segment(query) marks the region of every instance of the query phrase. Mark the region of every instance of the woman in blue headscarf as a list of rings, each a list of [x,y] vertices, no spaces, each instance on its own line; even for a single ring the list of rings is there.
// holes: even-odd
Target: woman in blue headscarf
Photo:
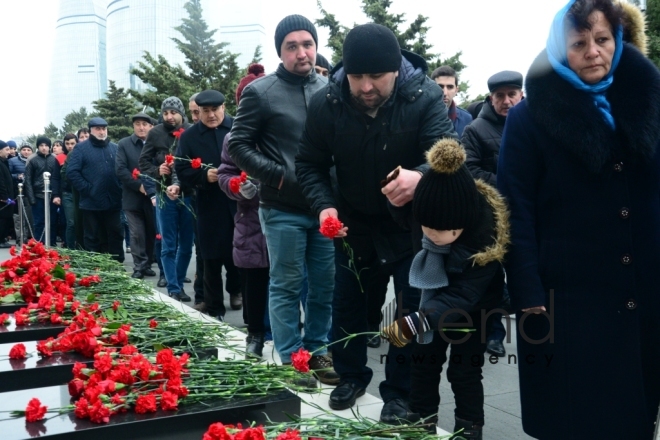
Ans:
[[[543,439],[651,439],[660,400],[660,182],[660,73],[644,55],[643,16],[634,7],[605,0],[572,0],[555,16],[545,50],[533,62],[526,79],[526,99],[509,111],[498,163],[498,187],[510,204],[512,245],[505,264],[511,300],[517,311],[518,353],[523,430],[531,436]]]

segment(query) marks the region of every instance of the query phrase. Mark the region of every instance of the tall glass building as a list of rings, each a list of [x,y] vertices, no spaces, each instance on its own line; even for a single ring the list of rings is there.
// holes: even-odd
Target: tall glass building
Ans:
[[[55,43],[50,78],[47,115],[49,122],[53,122],[58,127],[62,125],[63,119],[70,112],[83,106],[90,110],[93,101],[104,95],[107,89],[106,60],[106,35],[105,0],[60,0],[59,16],[56,24]]]

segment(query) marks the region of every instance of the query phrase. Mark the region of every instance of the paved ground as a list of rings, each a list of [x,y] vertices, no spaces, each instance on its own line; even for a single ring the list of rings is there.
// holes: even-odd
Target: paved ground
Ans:
[[[501,362],[496,365],[492,365],[487,362],[484,368],[485,409],[486,423],[484,430],[484,439],[528,439],[532,438],[523,433],[521,425],[517,369],[514,356],[501,358]],[[439,426],[448,431],[452,430],[454,422],[453,413],[453,395],[444,373],[440,388],[441,402],[439,413]],[[379,357],[387,352],[387,345],[383,343],[379,349],[369,349],[369,366],[374,370],[374,378],[367,391],[373,395],[379,397],[378,385],[384,378],[384,369]],[[237,327],[244,327],[242,316],[242,311],[232,311],[229,306],[227,298],[226,304],[228,312],[225,318],[228,323]],[[194,255],[187,274],[190,279],[194,281],[195,267]],[[125,264],[128,272],[132,274],[132,255],[127,254]],[[508,354],[515,355],[515,338],[511,343],[505,344]],[[166,289],[156,287],[157,277],[144,279],[152,284],[157,290],[166,293]],[[0,249],[0,262],[10,257],[7,249]],[[192,284],[186,284],[185,289],[190,296],[194,296]],[[393,298],[393,292],[390,287],[387,302]],[[158,272],[157,267],[153,268]]]

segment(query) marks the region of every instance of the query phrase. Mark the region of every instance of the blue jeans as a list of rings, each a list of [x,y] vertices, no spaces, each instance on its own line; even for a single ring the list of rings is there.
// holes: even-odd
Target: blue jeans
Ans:
[[[334,249],[332,241],[322,236],[319,231],[319,222],[315,216],[285,212],[271,208],[259,207],[259,214],[262,227],[268,246],[270,262],[269,309],[274,345],[283,363],[291,362],[290,355],[302,347],[311,352],[326,345],[331,321],[332,299],[334,287]],[[308,274],[308,291],[305,309],[304,336],[301,337],[299,326],[299,307],[304,280],[305,266]],[[314,354],[321,355],[327,353],[324,348]]]
[[[159,195],[157,201],[156,210],[158,226],[162,239],[161,261],[167,282],[167,293],[176,293],[181,292],[186,274],[192,255],[193,235],[193,224],[194,220],[191,209],[190,197],[180,198],[175,201]]]
[[[365,292],[361,292],[356,275],[348,269],[348,257],[344,249],[337,249],[335,254],[336,270],[332,323],[334,340],[338,340],[351,334],[369,331],[369,298],[370,284],[377,280],[376,271],[387,270],[393,278],[396,298],[396,309],[393,316],[386,316],[382,325],[390,325],[392,320],[417,311],[421,294],[419,290],[411,287],[408,280],[412,256],[381,267],[376,259],[370,262],[355,261],[358,270],[366,266],[359,276]],[[363,388],[367,387],[373,376],[373,372],[367,365],[367,346],[368,336],[361,336],[350,340],[348,344],[339,343],[332,346],[334,370],[341,376],[342,381],[353,383]],[[381,382],[379,389],[382,399],[386,402],[395,398],[408,399],[410,387],[411,355],[416,342],[414,341],[401,349],[389,344],[387,356],[381,357],[381,362],[385,364],[385,381]]]
[[[36,203],[32,205],[32,211],[34,223],[34,229],[33,231],[35,238],[45,244],[45,212],[44,199],[40,198],[36,198]],[[57,206],[51,202],[50,205],[50,245],[54,247],[56,246],[56,242],[57,232],[56,228],[57,222]]]
[[[73,196],[72,192],[63,192],[61,197],[62,203],[62,208],[64,211],[66,222],[65,239],[67,248],[72,249],[76,249],[75,221],[75,208]]]

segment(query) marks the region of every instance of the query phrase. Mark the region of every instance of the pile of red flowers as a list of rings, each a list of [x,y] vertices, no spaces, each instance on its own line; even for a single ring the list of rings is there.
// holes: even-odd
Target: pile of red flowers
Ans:
[[[73,370],[74,379],[68,385],[70,395],[77,399],[74,412],[77,418],[88,418],[95,423],[107,423],[111,415],[133,408],[137,414],[143,414],[157,411],[158,407],[164,410],[177,410],[179,399],[188,395],[188,390],[182,383],[182,376],[189,358],[187,354],[176,357],[170,349],[164,349],[157,353],[155,362],[151,362],[132,345],[127,345],[118,351],[112,348],[99,351],[94,355],[94,369],[87,368],[83,363],[75,363]]]
[[[233,425],[225,425],[218,422],[210,425],[208,429],[204,434],[202,440],[266,440],[266,432],[262,426],[251,427],[243,429],[241,424]],[[285,432],[278,435],[275,440],[302,440],[299,431],[287,428]],[[309,440],[323,440],[318,438],[310,437]]]
[[[242,170],[239,177],[234,177],[229,180],[229,188],[232,193],[238,193],[240,189],[241,184],[242,184],[247,181],[248,178],[247,174],[243,171]]]

